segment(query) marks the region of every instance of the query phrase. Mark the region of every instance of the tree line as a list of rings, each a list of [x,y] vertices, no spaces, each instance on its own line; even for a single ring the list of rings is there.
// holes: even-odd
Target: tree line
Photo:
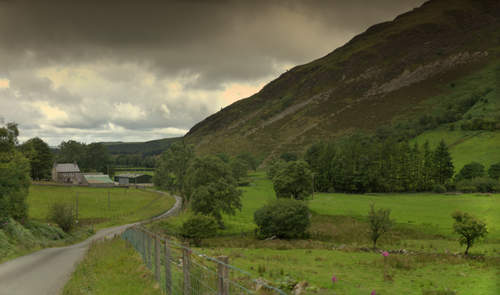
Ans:
[[[379,192],[428,191],[437,185],[444,185],[450,181],[454,174],[453,162],[447,146],[442,140],[434,150],[428,143],[421,145],[417,143],[412,145],[407,141],[398,142],[389,138],[385,139],[360,134],[356,134],[335,142],[321,142],[313,145],[306,151],[304,158],[314,174],[314,184],[315,190],[324,192],[337,191],[352,193]]]

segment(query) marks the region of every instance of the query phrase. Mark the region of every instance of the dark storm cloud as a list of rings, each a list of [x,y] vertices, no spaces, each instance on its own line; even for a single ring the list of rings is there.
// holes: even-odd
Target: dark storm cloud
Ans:
[[[333,49],[329,46],[345,41],[345,35],[335,35],[340,32],[351,34],[358,32],[379,21],[391,19],[397,14],[424,2],[419,0],[337,1],[132,1],[11,1],[0,4],[0,45],[13,59],[4,57],[2,61],[11,68],[19,66],[18,59],[24,59],[22,63],[43,65],[60,63],[69,64],[93,61],[97,58],[111,59],[120,62],[139,62],[163,75],[176,74],[182,71],[200,73],[199,83],[210,85],[212,80],[216,85],[228,79],[248,80],[266,75],[272,70],[270,61],[297,63],[308,61],[312,56],[318,57]]]
[[[39,126],[38,134],[53,135],[53,141],[78,130],[96,134],[94,138],[113,137],[111,130],[117,126],[132,132],[158,130],[153,133],[144,132],[144,139],[160,133],[159,129],[168,127],[175,128],[175,134],[188,129],[206,116],[239,97],[221,98],[222,93],[235,83],[251,89],[292,66],[310,61],[326,54],[375,23],[390,20],[399,14],[422,4],[424,0],[274,1],[133,1],[129,0],[103,1],[44,1],[0,0],[0,78],[9,80],[9,87],[0,87],[1,117],[19,122],[23,126]]]

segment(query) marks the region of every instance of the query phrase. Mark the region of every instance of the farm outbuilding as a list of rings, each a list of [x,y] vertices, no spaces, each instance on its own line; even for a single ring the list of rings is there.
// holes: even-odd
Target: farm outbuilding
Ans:
[[[107,175],[103,174],[84,174],[83,176],[84,180],[84,184],[86,184],[91,187],[113,187],[114,183],[112,179]]]
[[[114,179],[115,181],[119,183],[119,185],[140,184],[152,183],[152,177],[151,175],[143,174],[134,174],[130,173],[128,174],[124,174],[116,175]]]
[[[77,164],[75,163],[54,163],[52,170],[52,180],[56,182],[63,183],[78,184],[82,184],[84,181],[83,176]]]

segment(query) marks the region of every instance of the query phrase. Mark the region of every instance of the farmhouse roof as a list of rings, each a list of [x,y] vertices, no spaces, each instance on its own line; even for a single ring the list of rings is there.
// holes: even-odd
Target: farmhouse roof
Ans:
[[[80,172],[80,170],[77,164],[75,163],[63,163],[59,164],[56,164],[56,166],[55,168],[57,173],[69,173]]]

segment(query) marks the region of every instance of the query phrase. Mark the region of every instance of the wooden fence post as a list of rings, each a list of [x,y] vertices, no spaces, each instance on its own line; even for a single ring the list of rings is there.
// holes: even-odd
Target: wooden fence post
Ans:
[[[171,254],[169,246],[167,241],[165,241],[165,282],[166,280],[165,286],[165,290],[167,295],[172,295],[172,284],[171,265]]]
[[[159,282],[157,283],[161,283],[160,270],[160,241],[158,236],[156,234],[155,239],[155,272],[156,280]]]
[[[217,272],[218,278],[218,295],[229,295],[229,270],[227,266],[229,263],[229,258],[226,256],[220,256],[216,259],[220,261],[218,264]]]
[[[183,265],[184,285],[184,295],[188,295],[191,294],[191,278],[190,274],[191,262],[190,251],[186,244],[184,244],[183,251]]]

